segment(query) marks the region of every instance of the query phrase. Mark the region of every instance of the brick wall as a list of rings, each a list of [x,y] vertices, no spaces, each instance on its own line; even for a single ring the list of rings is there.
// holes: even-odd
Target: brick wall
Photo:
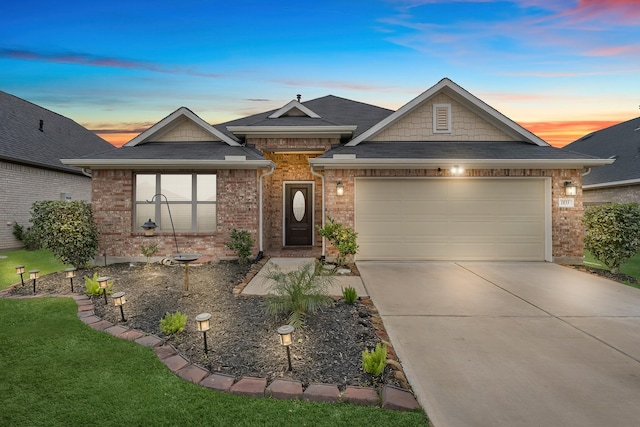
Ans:
[[[587,189],[584,190],[584,206],[597,205],[607,203],[640,203],[640,184],[630,185],[607,188]]]
[[[144,238],[142,229],[132,229],[133,219],[133,187],[134,172],[129,170],[95,170],[92,188],[94,215],[100,231],[99,258],[104,254],[112,260],[133,259],[141,259],[141,246],[157,242],[159,246],[158,256],[167,256],[176,253],[174,240],[172,232],[159,233],[152,238]],[[234,257],[233,253],[224,246],[233,228],[250,232],[255,242],[252,253],[257,254],[258,211],[258,172],[251,170],[221,170],[217,172],[217,228],[215,233],[177,233],[178,245],[181,253],[199,253],[217,258]],[[184,173],[190,173],[195,171],[178,171]]]
[[[50,200],[61,200],[60,193],[70,193],[73,200],[80,200],[91,201],[91,179],[82,175],[73,174],[39,168],[7,162],[0,162],[0,181],[2,185],[2,191],[0,191],[0,250],[12,249],[22,247],[22,243],[13,236],[13,223],[17,222],[24,226],[30,226],[31,210],[32,204],[37,201]]]

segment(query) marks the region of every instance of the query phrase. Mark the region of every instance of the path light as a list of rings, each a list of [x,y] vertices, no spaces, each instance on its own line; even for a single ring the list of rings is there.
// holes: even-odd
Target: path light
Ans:
[[[290,325],[286,325],[279,327],[277,331],[280,336],[280,344],[286,347],[288,362],[288,370],[292,372],[292,366],[291,362],[290,349],[289,347],[292,343],[292,334],[294,331],[294,327]]]
[[[97,279],[98,284],[100,289],[103,289],[103,293],[105,302],[105,305],[107,305],[107,293],[108,277],[101,277]]]
[[[65,269],[65,277],[70,279],[71,288],[71,292],[74,292],[73,283],[73,278],[76,277],[76,269],[74,268],[69,268]]]
[[[209,352],[208,351],[206,333],[210,328],[210,323],[211,313],[201,313],[195,317],[197,324],[197,330],[203,332],[205,353]]]
[[[338,180],[336,187],[336,195],[339,196],[343,196],[344,194],[344,186],[341,180]]]
[[[120,309],[122,321],[125,322],[126,320],[124,316],[123,310],[123,306],[126,302],[125,294],[126,293],[121,291],[114,294],[112,296],[115,306],[119,307]]]
[[[157,224],[150,219],[148,221],[144,223],[141,227],[145,230],[145,237],[150,237],[154,236],[155,229],[157,228]]]
[[[20,274],[22,286],[24,286],[24,282],[23,275],[25,271],[25,265],[15,266],[16,274]]]
[[[29,273],[29,278],[33,280],[33,292],[35,295],[36,291],[36,281],[38,277],[39,279],[39,270],[30,270]]]

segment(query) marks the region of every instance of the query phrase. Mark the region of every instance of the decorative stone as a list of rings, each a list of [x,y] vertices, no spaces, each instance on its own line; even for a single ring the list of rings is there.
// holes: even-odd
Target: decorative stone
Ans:
[[[293,380],[277,379],[272,382],[267,388],[265,394],[276,399],[301,399],[303,395],[303,389],[301,381]]]
[[[235,379],[233,376],[225,374],[219,373],[213,373],[207,377],[202,380],[199,385],[212,389],[224,392],[229,392],[231,387],[234,383]]]
[[[347,386],[341,398],[350,402],[356,405],[367,406],[377,406],[379,401],[378,395],[375,389],[367,387],[351,386]]]
[[[243,377],[236,383],[230,388],[231,393],[254,397],[264,397],[265,393],[267,382],[266,378]]]
[[[340,399],[340,394],[339,390],[337,386],[333,384],[317,384],[311,383],[303,393],[303,400],[307,401],[318,402],[330,402],[328,403],[338,402]]]
[[[418,403],[413,394],[406,390],[403,390],[393,386],[387,385],[382,389],[382,408],[386,409],[410,411],[420,408]]]

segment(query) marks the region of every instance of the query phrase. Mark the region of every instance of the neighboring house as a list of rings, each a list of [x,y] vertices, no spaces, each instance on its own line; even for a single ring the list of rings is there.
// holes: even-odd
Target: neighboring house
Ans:
[[[212,127],[183,106],[116,151],[64,160],[67,164],[93,169],[93,208],[101,230],[100,253],[116,259],[139,256],[141,245],[147,245],[141,226],[151,218],[161,227],[157,240],[162,255],[176,252],[165,202],[160,196],[150,203],[154,194],[164,193],[170,204],[181,253],[200,253],[222,258],[234,255],[224,246],[232,229],[248,230],[256,240],[255,254],[277,255],[292,248],[322,248],[322,255],[335,256],[335,249],[323,241],[316,229],[329,216],[358,232],[359,260],[511,260],[581,262],[583,249],[581,180],[583,169],[612,163],[608,160],[556,149],[446,78],[395,112],[389,110],[333,96],[306,101],[293,100],[281,108]],[[567,197],[567,185],[578,193]]]
[[[616,159],[613,164],[593,169],[587,169],[583,177],[583,196],[585,206],[602,204],[611,202],[620,203],[640,202],[640,117],[591,133],[565,146],[565,150],[592,155],[598,157]]]
[[[77,157],[114,148],[111,144],[70,119],[4,92],[0,91],[0,180],[2,187],[0,194],[0,250],[20,248],[23,244],[13,236],[13,224],[16,222],[26,228],[30,226],[30,210],[34,202],[44,200],[91,200],[91,178],[82,172],[81,168],[61,163],[60,158]]]

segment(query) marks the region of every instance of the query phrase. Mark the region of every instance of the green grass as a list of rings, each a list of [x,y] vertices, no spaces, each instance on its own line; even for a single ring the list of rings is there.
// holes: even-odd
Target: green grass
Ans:
[[[633,257],[623,264],[622,264],[620,268],[620,272],[627,275],[635,278],[640,281],[640,252]],[[584,262],[585,266],[606,270],[610,270],[604,264],[596,259],[589,251],[585,250],[584,253]],[[628,285],[636,288],[640,288],[640,284],[626,282],[622,282]]]
[[[0,384],[0,425],[7,426],[94,426],[172,426],[176,425],[241,426],[427,426],[426,418],[423,412],[400,412],[342,404],[330,404],[250,398],[212,391],[181,380],[167,369],[157,358],[151,349],[91,329],[78,320],[76,302],[67,298],[43,298],[28,300],[0,300],[0,370],[2,377]]]
[[[26,272],[24,276],[25,280],[28,280],[28,270],[40,270],[40,276],[62,270],[71,266],[65,265],[56,260],[48,250],[44,249],[34,251],[20,250],[0,253],[1,256],[8,257],[0,259],[0,291],[13,284],[20,282],[20,277],[15,272],[16,265],[24,265]]]

